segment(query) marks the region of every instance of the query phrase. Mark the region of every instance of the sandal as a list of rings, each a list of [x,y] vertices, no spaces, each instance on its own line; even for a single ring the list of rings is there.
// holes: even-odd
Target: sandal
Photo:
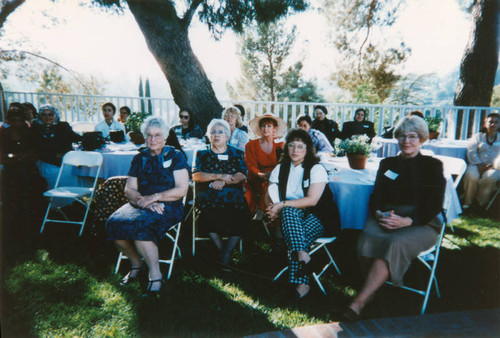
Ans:
[[[149,280],[148,285],[146,289],[146,292],[140,297],[145,298],[154,298],[159,296],[161,289],[164,283],[164,279],[163,278],[159,278],[161,279]],[[156,290],[151,290],[153,283],[155,283],[156,282],[160,282],[161,284],[160,289]]]
[[[139,273],[143,266],[142,265],[138,267],[131,267],[131,268],[128,274],[123,277],[120,283],[123,286],[125,286],[129,284],[138,278]],[[134,276],[132,277],[130,276],[133,271],[138,271],[138,273]]]

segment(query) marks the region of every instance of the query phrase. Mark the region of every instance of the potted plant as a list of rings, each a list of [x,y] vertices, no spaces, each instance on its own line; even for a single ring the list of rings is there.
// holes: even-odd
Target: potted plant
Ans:
[[[141,132],[141,126],[143,122],[150,114],[143,112],[132,112],[128,118],[125,123],[127,130],[129,130],[128,134],[131,140],[134,144],[139,145],[144,144],[145,140]]]
[[[366,160],[370,153],[372,148],[369,142],[369,137],[366,135],[354,135],[351,139],[341,140],[336,141],[336,149],[339,149],[345,153],[348,159],[349,164],[352,169],[364,169],[366,164]]]
[[[442,120],[441,116],[437,115],[433,116],[427,116],[426,115],[425,120],[428,126],[429,132],[429,139],[436,139],[438,138],[440,133],[439,131],[441,126]]]

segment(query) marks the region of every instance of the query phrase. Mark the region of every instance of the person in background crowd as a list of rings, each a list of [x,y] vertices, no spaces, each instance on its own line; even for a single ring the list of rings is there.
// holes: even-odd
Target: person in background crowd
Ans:
[[[102,107],[102,113],[104,120],[98,123],[95,127],[95,131],[101,132],[104,138],[109,138],[110,134],[110,131],[123,131],[125,137],[127,137],[125,127],[122,123],[114,120],[114,116],[116,112],[116,108],[113,103],[107,102]]]
[[[471,138],[467,147],[467,158],[468,164],[467,169],[464,175],[464,183],[465,199],[463,207],[466,211],[472,205],[476,203],[481,209],[485,207],[488,202],[491,195],[495,190],[500,179],[500,168],[495,166],[495,161],[499,163],[500,153],[499,113],[489,113],[484,122],[483,131],[475,135]]]
[[[174,132],[179,140],[185,140],[191,138],[203,139],[203,132],[200,126],[194,123],[192,116],[192,112],[188,107],[184,107],[179,110],[179,118],[180,124],[175,126],[171,128],[171,132]]]
[[[370,142],[376,134],[374,128],[374,124],[370,121],[366,121],[366,112],[363,108],[359,108],[355,111],[354,120],[352,121],[344,122],[342,129],[342,139],[344,140],[351,137],[355,135],[366,135],[370,138]]]
[[[312,122],[312,128],[321,131],[327,138],[332,146],[334,146],[335,139],[340,137],[341,135],[338,125],[335,121],[330,120],[326,117],[328,113],[327,108],[322,105],[318,105],[314,107],[315,118]]]
[[[357,320],[366,305],[373,297],[376,292],[389,278],[396,287],[402,285],[404,275],[413,260],[423,251],[435,245],[444,221],[441,214],[443,205],[446,181],[443,175],[443,165],[441,161],[429,156],[425,156],[420,153],[420,147],[428,139],[428,128],[424,120],[416,116],[405,116],[395,126],[395,134],[400,150],[400,155],[383,159],[380,163],[369,205],[371,216],[358,240],[358,254],[365,279],[361,289],[344,313],[344,320]]]
[[[245,200],[242,183],[246,180],[247,170],[244,158],[244,152],[227,144],[231,133],[229,125],[226,121],[219,119],[213,119],[208,126],[207,135],[210,139],[210,146],[205,150],[199,150],[196,154],[192,177],[195,184],[195,206],[200,212],[198,219],[199,232],[209,236],[219,251],[219,259],[224,268],[230,267],[231,253],[239,242],[241,237],[247,233],[250,223],[250,214]],[[226,244],[223,243],[222,237],[229,237]]]
[[[26,120],[31,126],[31,122],[35,119],[39,117],[38,116],[37,110],[33,104],[29,102],[25,102],[21,105],[23,105],[26,115]]]
[[[44,202],[42,194],[46,189],[46,185],[35,164],[35,137],[26,123],[25,111],[17,105],[11,105],[6,114],[6,119],[9,127],[0,130],[0,162],[2,166],[1,177],[2,224],[1,229],[2,251],[2,257],[6,259],[20,249],[20,243],[26,248],[30,248],[35,237],[43,214]]]
[[[125,192],[129,202],[113,213],[108,220],[106,225],[107,239],[113,241],[118,249],[130,259],[131,265],[131,270],[122,280],[121,284],[126,285],[135,279],[145,262],[149,270],[149,282],[144,297],[158,296],[164,281],[159,267],[158,248],[159,241],[166,236],[166,232],[183,218],[184,210],[182,199],[186,194],[189,186],[189,168],[184,157],[180,152],[165,144],[169,128],[165,121],[158,117],[152,116],[146,119],[141,127],[146,140],[147,148],[143,150],[133,158],[128,177]]]
[[[239,104],[235,104],[234,107],[238,108],[240,111],[242,120],[244,120],[245,114],[245,110],[243,106],[244,105]],[[238,128],[247,133],[248,133],[248,127],[245,125],[243,124]]]
[[[123,106],[119,108],[120,117],[118,118],[118,122],[122,123],[125,127],[127,133],[129,131],[126,125],[126,122],[128,118],[131,114],[131,111],[129,107],[127,106]]]
[[[245,146],[249,139],[248,133],[243,131],[239,128],[242,124],[242,120],[241,113],[239,109],[235,107],[228,107],[223,110],[222,114],[222,118],[228,123],[230,127],[231,133],[230,137],[228,141],[228,144],[241,150],[244,152]]]
[[[276,143],[276,137],[281,137],[286,131],[286,123],[280,118],[271,113],[267,113],[251,120],[249,124],[253,132],[258,138],[248,142],[245,148],[245,160],[248,170],[248,176],[245,194],[246,199],[252,214],[259,209],[265,211],[266,207],[264,199],[267,191],[269,176],[280,158],[284,142]]]
[[[296,123],[297,127],[304,130],[309,133],[312,139],[316,152],[333,152],[333,148],[326,136],[320,131],[312,128],[311,129],[312,121],[309,115],[303,115],[298,118]]]
[[[291,129],[286,136],[285,150],[282,159],[272,172],[269,179],[268,197],[272,202],[267,209],[268,217],[273,220],[281,216],[281,228],[285,242],[289,251],[289,281],[295,288],[295,297],[298,301],[310,292],[309,279],[309,274],[312,273],[309,252],[311,246],[317,238],[321,237],[324,231],[323,225],[317,216],[311,210],[319,201],[328,182],[328,176],[324,167],[319,163],[310,134],[301,129]],[[309,173],[307,191],[305,191],[304,178],[306,169]]]
[[[385,130],[381,137],[387,139],[392,139],[393,137],[393,135],[394,127],[389,127],[387,126],[383,128]],[[409,113],[408,116],[417,116],[423,119],[425,119],[425,118],[424,114],[420,111],[413,111]]]

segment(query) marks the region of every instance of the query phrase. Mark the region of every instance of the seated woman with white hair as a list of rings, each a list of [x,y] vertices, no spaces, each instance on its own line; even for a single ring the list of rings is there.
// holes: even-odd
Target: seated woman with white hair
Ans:
[[[245,199],[242,183],[247,179],[247,169],[244,158],[244,152],[227,144],[231,134],[229,123],[221,119],[213,119],[207,127],[207,135],[210,139],[210,146],[205,150],[197,151],[192,178],[196,182],[195,195],[195,205],[200,214],[198,220],[199,229],[202,234],[208,234],[220,252],[220,260],[223,266],[229,266],[232,252],[249,227],[250,215]],[[223,244],[222,237],[229,237],[227,244]]]
[[[242,118],[241,112],[238,108],[233,106],[225,108],[222,113],[222,118],[229,124],[230,128],[230,133],[228,141],[228,144],[237,148],[243,151],[245,150],[245,146],[249,140],[248,133],[240,129],[243,123]]]
[[[143,265],[143,259],[149,270],[149,283],[144,297],[157,296],[163,284],[163,279],[160,271],[158,257],[158,243],[172,226],[182,220],[184,209],[182,198],[186,195],[189,184],[189,168],[183,155],[177,150],[165,144],[169,129],[165,121],[159,117],[151,116],[145,120],[141,128],[145,138],[147,147],[134,157],[129,172],[125,192],[129,202],[112,214],[106,223],[107,240],[112,240],[118,249],[130,259],[131,265],[131,270],[122,280],[122,285],[126,285],[136,278]]]
[[[441,160],[420,154],[420,147],[428,139],[428,128],[424,120],[417,116],[406,116],[397,123],[394,133],[401,151],[398,156],[385,158],[380,163],[369,205],[371,214],[358,241],[358,253],[365,278],[363,286],[343,315],[345,320],[356,320],[365,306],[373,297],[376,292],[389,278],[395,286],[401,286],[404,274],[418,254],[436,244],[443,221],[441,217],[446,182],[443,173],[443,166]]]

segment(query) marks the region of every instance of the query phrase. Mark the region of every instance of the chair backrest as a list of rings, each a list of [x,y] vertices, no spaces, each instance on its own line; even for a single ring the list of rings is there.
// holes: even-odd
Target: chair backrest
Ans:
[[[434,157],[442,161],[445,172],[451,175],[455,175],[454,182],[454,188],[456,189],[467,168],[467,163],[462,159],[448,156],[436,155]]]
[[[62,163],[64,165],[80,166],[95,167],[101,166],[103,159],[103,155],[97,152],[83,151],[70,151],[64,155]]]
[[[72,130],[78,133],[82,134],[85,132],[90,132],[95,130],[95,124],[94,122],[86,121],[78,121],[71,123]]]

